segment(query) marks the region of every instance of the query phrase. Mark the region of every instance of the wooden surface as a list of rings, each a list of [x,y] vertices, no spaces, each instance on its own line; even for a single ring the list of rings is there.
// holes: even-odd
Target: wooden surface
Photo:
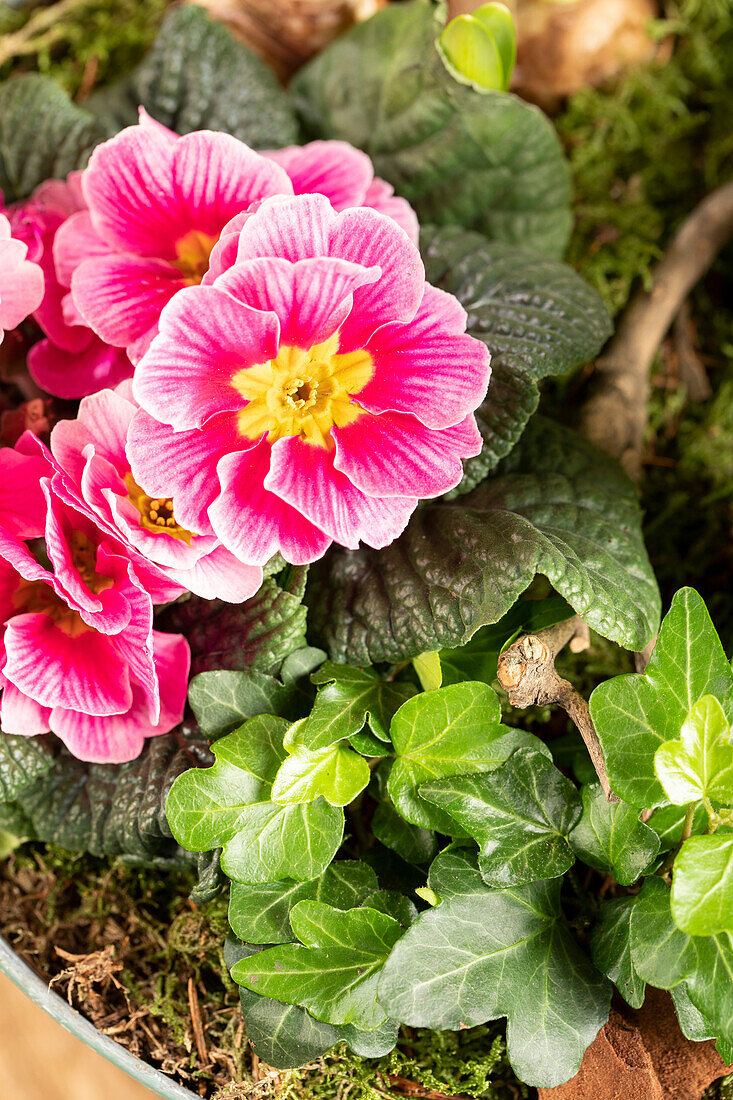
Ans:
[[[0,1097],[4,1100],[155,1100],[154,1095],[68,1033],[15,987],[4,975],[0,974]]]

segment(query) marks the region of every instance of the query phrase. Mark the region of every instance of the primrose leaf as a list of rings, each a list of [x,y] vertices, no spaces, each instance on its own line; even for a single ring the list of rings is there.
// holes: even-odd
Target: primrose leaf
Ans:
[[[623,885],[631,885],[646,871],[659,851],[660,843],[657,833],[639,820],[639,810],[622,802],[609,804],[599,784],[595,783],[584,787],[582,792],[583,814],[569,836],[569,844],[579,859],[599,871],[612,873],[617,882]]]
[[[212,768],[190,770],[176,780],[168,797],[166,811],[172,834],[188,851],[201,851],[222,846],[222,869],[230,878],[247,883],[266,883],[278,878],[308,881],[319,876],[332,860],[342,840],[344,820],[342,811],[319,798],[307,803],[280,805],[271,801],[272,784],[286,754],[282,741],[288,723],[273,716],[258,716],[245,723],[240,729],[216,742],[212,748],[216,761]]]
[[[369,783],[371,773],[367,761],[342,742],[315,750],[298,745],[282,764],[273,783],[271,799],[278,803],[299,803],[310,802],[321,796],[333,806],[345,806],[350,804]]]
[[[683,931],[695,936],[706,936],[724,932],[733,932],[733,834],[693,836],[685,841],[675,859],[671,897],[671,911],[676,924]]]
[[[598,969],[613,981],[620,994],[632,1008],[639,1009],[644,1001],[646,984],[636,973],[631,959],[630,926],[631,912],[636,900],[633,895],[603,901],[591,933],[590,948],[592,959]]]
[[[428,281],[457,297],[468,313],[468,333],[487,344],[491,353],[492,375],[487,397],[477,411],[477,423],[484,442],[481,454],[466,461],[463,481],[450,495],[471,491],[515,445],[540,400],[538,384],[544,377],[562,375],[577,365],[592,360],[611,334],[611,320],[598,294],[571,267],[556,260],[465,231],[454,225],[441,228],[427,227],[421,231],[421,247]]]
[[[300,901],[290,912],[291,925],[301,943],[273,947],[236,964],[232,970],[232,979],[255,992],[304,1007],[317,1018],[332,1024],[353,1024],[361,1030],[371,1030],[383,1024],[388,1017],[377,1002],[376,988],[380,971],[392,948],[404,931],[398,921],[374,909],[362,908],[343,911],[317,901]]]
[[[359,733],[367,721],[371,732],[382,741],[388,741],[390,721],[397,709],[417,691],[412,684],[385,682],[372,670],[334,664],[327,661],[312,677],[313,682],[321,685],[312,711],[300,733],[302,743],[313,749],[323,748],[340,740]]]
[[[420,796],[418,789],[421,783],[433,779],[470,772],[488,771],[502,763],[529,735],[509,730],[501,724],[501,710],[498,698],[487,684],[468,682],[418,694],[403,705],[393,719],[391,729],[395,758],[387,784],[387,794],[406,821],[424,828],[450,833],[453,824],[446,814]]]
[[[334,549],[310,571],[309,600],[313,624],[333,658],[359,662],[400,661],[420,653],[465,644],[480,626],[500,620],[540,572],[595,631],[631,648],[643,648],[658,625],[659,592],[643,544],[636,491],[620,468],[574,433],[552,422],[535,417],[498,473],[458,502],[427,503],[418,509],[403,535],[383,551]]]
[[[441,854],[435,863],[447,862],[448,867],[431,876],[431,887],[452,883],[452,891],[436,907],[422,913],[391,952],[379,982],[379,1000],[388,1015],[411,1026],[458,1030],[507,1015],[507,1045],[509,1058],[517,1075],[528,1084],[551,1088],[575,1075],[585,1050],[608,1017],[611,988],[607,980],[600,976],[559,919],[559,880],[540,882],[503,890],[492,889],[482,880],[474,861],[472,874],[465,856],[451,851]]]
[[[655,752],[664,741],[679,739],[683,724],[699,700],[706,695],[713,695],[719,700],[729,720],[733,715],[733,673],[702,598],[693,589],[685,588],[677,592],[663,621],[656,644],[645,673],[624,675],[603,682],[593,691],[590,701],[591,714],[604,752],[610,784],[622,799],[637,807],[656,806],[666,801],[665,792],[654,770]]]
[[[232,882],[229,909],[229,922],[236,935],[241,939],[254,944],[286,943],[295,939],[290,924],[290,910],[301,900],[316,900],[344,910],[360,905],[379,888],[377,878],[371,867],[361,862],[340,859],[328,867],[320,878],[307,882],[281,881],[252,885]]]
[[[74,104],[55,80],[36,73],[27,73],[16,76],[0,85],[0,190],[6,203],[26,198],[39,184],[50,178],[65,178],[71,171],[83,168],[92,150],[105,136],[96,119],[86,110]]]
[[[669,801],[677,805],[704,800],[733,804],[733,745],[731,741],[731,728],[720,703],[713,695],[705,695],[693,708],[681,727],[681,740],[669,740],[660,745],[654,756],[655,771]]]
[[[43,739],[35,737],[14,736],[0,732],[0,803],[9,802],[15,799],[19,792],[49,772],[54,764],[54,758]]]
[[[508,887],[562,875],[576,860],[566,837],[581,813],[580,797],[574,785],[559,772],[543,754],[531,749],[519,749],[497,770],[481,775],[457,775],[450,778],[421,784],[419,790],[421,797],[434,803],[466,832],[480,844],[479,866],[486,883],[496,887]]]
[[[340,37],[300,71],[291,85],[298,109],[310,136],[347,140],[372,156],[376,171],[412,203],[422,223],[458,224],[483,231],[487,236],[556,256],[563,253],[571,225],[569,174],[555,131],[542,113],[509,93],[476,90],[458,83],[445,69],[435,43],[442,29],[431,6],[418,1],[389,6]]]

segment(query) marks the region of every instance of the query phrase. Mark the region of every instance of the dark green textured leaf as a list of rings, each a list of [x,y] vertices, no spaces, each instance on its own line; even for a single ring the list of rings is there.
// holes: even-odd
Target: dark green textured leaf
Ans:
[[[655,806],[667,800],[654,770],[654,754],[663,741],[679,739],[683,722],[701,697],[710,693],[720,700],[729,720],[733,717],[733,673],[703,601],[693,589],[685,588],[676,594],[662,624],[656,644],[645,673],[619,676],[600,684],[590,698],[591,714],[604,751],[611,786],[622,799],[638,807]]]
[[[608,1017],[610,984],[598,974],[559,919],[559,881],[541,882],[500,891],[486,886],[475,864],[472,876],[461,855],[457,867],[435,877],[455,883],[454,891],[435,907],[423,913],[394,948],[384,968],[379,986],[379,1000],[391,1017],[414,1026],[456,1030],[507,1015],[507,1044],[509,1057],[516,1074],[526,1083],[549,1088],[564,1082],[576,1073],[584,1052]],[[456,854],[450,851],[436,860],[454,864]]]
[[[395,711],[417,691],[411,684],[382,681],[374,671],[326,662],[312,677],[313,681],[321,686],[312,711],[299,733],[302,743],[312,749],[323,748],[360,731],[367,721],[373,734],[384,741],[389,741],[389,726]]]
[[[593,961],[600,971],[613,981],[620,994],[632,1008],[639,1009],[644,1001],[646,984],[635,971],[631,960],[630,927],[631,912],[636,900],[634,895],[603,901],[591,933],[590,948]]]
[[[98,112],[111,133],[137,122],[137,109],[140,104],[156,119],[181,134],[200,129],[220,130],[231,134],[255,148],[276,148],[297,141],[296,120],[287,97],[270,68],[231,35],[221,23],[211,21],[202,8],[185,5],[173,9],[164,20],[154,46],[143,62],[128,78],[92,97],[89,106]]]
[[[492,358],[492,376],[487,398],[477,412],[477,421],[485,443],[480,455],[466,461],[464,479],[452,495],[472,490],[516,444],[539,400],[538,382],[544,377],[561,374],[594,357],[611,334],[611,320],[598,294],[569,265],[498,242],[488,242],[483,236],[452,226],[440,229],[426,228],[421,233],[421,245],[428,281],[457,297],[468,313],[468,332],[488,345]]]
[[[376,171],[412,203],[423,223],[455,223],[484,232],[487,236],[557,256],[564,250],[571,224],[568,170],[555,131],[540,111],[509,94],[492,92],[480,93],[455,81],[446,71],[434,43],[441,29],[430,5],[419,1],[390,6],[345,34],[302,69],[293,82],[296,103],[310,135],[345,140],[362,148],[373,158]]]
[[[29,72],[13,78],[0,85],[0,189],[7,203],[27,197],[40,183],[49,178],[64,178],[70,172],[84,167],[93,147],[105,137],[95,118],[87,111],[73,104],[61,87],[53,79]]]
[[[13,801],[21,790],[48,772],[54,764],[53,757],[46,746],[44,738],[16,736],[0,733],[0,803]]]
[[[659,851],[660,845],[659,838],[653,830],[639,820],[638,810],[622,802],[609,804],[599,784],[595,783],[582,788],[583,812],[578,823],[569,835],[569,843],[578,858],[597,870],[612,873],[616,881],[624,885],[631,885],[645,872]]]
[[[450,778],[421,784],[419,790],[422,797],[434,803],[458,825],[462,835],[468,832],[480,845],[479,866],[484,880],[494,887],[507,887],[560,876],[574,864],[575,857],[566,838],[581,813],[580,797],[574,785],[560,773],[542,753],[527,748],[516,751],[502,766],[484,775],[456,775]]]
[[[540,572],[595,631],[626,646],[642,649],[657,626],[660,596],[643,544],[635,489],[617,466],[571,431],[536,417],[499,472],[458,503],[427,504],[418,510],[404,534],[385,550],[333,551],[314,568],[309,594],[313,621],[333,659],[360,663],[401,660],[425,651],[464,644],[481,625],[498,621]]]

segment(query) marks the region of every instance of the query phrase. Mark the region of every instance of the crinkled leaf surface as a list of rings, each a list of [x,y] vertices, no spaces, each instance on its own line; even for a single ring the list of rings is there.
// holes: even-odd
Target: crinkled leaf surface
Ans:
[[[571,267],[553,259],[499,242],[489,242],[481,235],[452,226],[422,230],[421,245],[428,281],[457,297],[468,313],[468,332],[485,343],[491,352],[492,376],[486,400],[476,413],[484,443],[481,454],[466,461],[464,479],[454,494],[472,490],[515,445],[539,401],[538,383],[543,377],[560,375],[595,356],[611,334],[611,320],[599,296]]]
[[[695,936],[706,936],[724,932],[733,932],[733,835],[727,834],[690,837],[685,841],[675,859],[671,897],[671,911],[677,927]]]
[[[620,994],[632,1008],[640,1008],[644,1001],[646,984],[636,973],[631,959],[630,926],[631,912],[636,900],[634,896],[626,896],[603,901],[600,906],[597,919],[591,932],[590,949],[593,961],[600,971],[613,981]]]
[[[705,799],[733,806],[733,745],[731,741],[731,727],[720,703],[713,695],[705,695],[694,707],[682,725],[680,739],[666,741],[655,751],[654,762],[655,771],[669,801],[677,805],[683,805]]]
[[[65,178],[70,171],[83,168],[94,146],[103,139],[104,134],[96,119],[86,110],[74,104],[63,89],[51,78],[34,73],[26,73],[0,84],[0,190],[6,203],[25,198],[41,183],[48,178]]]
[[[323,748],[359,732],[367,721],[375,736],[384,741],[389,741],[389,728],[392,717],[399,707],[417,691],[410,683],[384,682],[374,671],[326,662],[312,677],[313,681],[321,686],[312,710],[300,733],[303,744],[313,749]]]
[[[506,1015],[508,1056],[517,1075],[528,1084],[553,1088],[576,1073],[586,1049],[608,1017],[611,988],[578,947],[576,941],[559,920],[559,881],[540,882],[503,890],[491,889],[483,880],[474,861],[472,871],[463,853],[450,851],[439,856],[435,864],[458,864],[431,877],[431,885],[443,899],[435,908],[422,913],[393,950],[383,970],[379,986],[379,1000],[391,1017],[414,1026],[447,1029],[468,1027]],[[446,894],[445,883],[452,884],[452,892]]]
[[[36,780],[43,776],[53,767],[54,759],[46,744],[46,738],[15,736],[3,733],[0,736],[0,803],[12,801],[22,789],[27,787]]]
[[[658,625],[659,593],[642,541],[637,493],[619,467],[576,434],[554,423],[535,418],[498,472],[459,502],[427,504],[419,509],[403,535],[385,550],[333,550],[313,569],[309,597],[315,627],[334,660],[358,662],[398,661],[425,651],[462,645],[483,625],[498,621],[540,572],[595,631],[631,648],[643,648]]]
[[[342,36],[300,71],[292,85],[297,107],[311,136],[347,140],[372,156],[377,174],[392,183],[413,205],[424,223],[458,224],[484,232],[487,236],[552,255],[562,255],[571,226],[569,174],[556,133],[542,112],[510,94],[491,92],[480,93],[455,81],[446,70],[434,43],[441,29],[431,5],[417,1],[389,6]]]
[[[655,831],[639,820],[639,810],[622,802],[609,804],[599,783],[584,786],[582,793],[583,814],[569,836],[569,844],[579,859],[599,871],[612,874],[618,883],[629,885],[636,881],[652,863],[660,848],[660,841]]]
[[[458,825],[462,835],[467,832],[480,846],[479,867],[486,883],[496,887],[507,887],[560,876],[574,864],[575,857],[568,842],[568,834],[581,813],[580,796],[574,785],[560,773],[546,756],[535,750],[526,748],[517,750],[502,766],[484,775],[456,775],[450,778],[420,784],[419,791],[422,798],[434,803]]]
[[[361,1030],[371,1030],[383,1024],[387,1017],[377,1001],[376,988],[380,971],[392,948],[404,931],[398,921],[374,909],[358,908],[343,912],[319,901],[297,902],[290,914],[291,926],[301,943],[273,947],[236,964],[231,971],[234,980],[255,992],[283,1001],[302,1005],[317,1018],[332,1024],[353,1024]]]
[[[311,802],[321,796],[333,806],[348,806],[369,783],[371,773],[367,761],[344,742],[313,750],[299,744],[282,763],[273,784],[271,797],[274,802],[288,804]]]
[[[622,799],[638,807],[659,805],[667,799],[654,770],[654,754],[663,741],[679,739],[683,723],[701,697],[710,694],[719,699],[729,720],[733,715],[733,673],[702,598],[693,589],[685,588],[676,593],[662,624],[656,644],[645,673],[618,676],[597,686],[590,699],[591,714],[604,751],[611,786]]]
[[[164,20],[154,46],[138,68],[129,77],[91,97],[90,104],[111,133],[137,122],[137,109],[140,104],[156,119],[181,134],[200,129],[220,130],[231,134],[253,147],[259,149],[280,147],[297,141],[296,121],[292,107],[270,68],[231,35],[221,23],[210,20],[203,9],[194,5],[184,5],[171,10]]]

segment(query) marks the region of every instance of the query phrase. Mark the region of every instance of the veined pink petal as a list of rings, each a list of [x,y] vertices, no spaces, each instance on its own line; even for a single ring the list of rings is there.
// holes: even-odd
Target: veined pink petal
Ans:
[[[89,329],[73,329],[88,336],[87,346],[78,352],[63,350],[48,339],[40,341],[31,348],[28,357],[28,365],[32,376],[39,386],[54,396],[70,399],[75,399],[91,394],[104,387],[114,387],[123,379],[131,376],[134,368],[123,349],[105,344]]]
[[[314,524],[344,546],[356,549],[360,540],[376,548],[386,546],[402,532],[417,504],[417,498],[405,496],[386,499],[367,496],[352,484],[346,476],[334,467],[332,452],[292,437],[278,440],[272,446],[270,470],[265,480],[265,487],[303,513]]]
[[[213,550],[202,556],[188,569],[170,569],[170,575],[177,578],[185,588],[205,599],[222,599],[232,603],[240,603],[254,595],[262,584],[263,576],[261,567],[245,564],[238,560],[224,545],[217,545]]]
[[[327,197],[336,211],[352,206],[359,206],[363,204],[374,175],[371,160],[366,154],[345,142],[334,141],[315,141],[303,146],[293,146],[278,150],[268,151],[263,155],[279,164],[289,175],[295,195],[318,193]]]
[[[50,472],[49,462],[41,456],[33,457],[22,454],[10,447],[0,448],[0,521],[6,529],[21,539],[35,538],[43,535],[45,520],[45,501],[39,480]]]
[[[52,452],[62,468],[78,483],[81,479],[87,462],[82,451],[91,444],[95,454],[106,459],[122,477],[128,468],[125,450],[128,430],[137,408],[122,396],[109,388],[102,391],[86,397],[81,402],[76,419],[59,421],[52,431],[50,442]]]
[[[242,562],[263,565],[278,551],[292,564],[305,564],[322,558],[332,539],[287,503],[265,489],[264,480],[269,470],[271,447],[263,440],[249,452],[227,455],[220,460],[218,471],[223,490],[208,511],[216,533],[228,549]]]
[[[72,215],[58,228],[53,239],[52,252],[57,278],[62,287],[70,288],[73,273],[83,261],[107,255],[113,251],[112,247],[103,240],[93,226],[90,211],[84,209]]]
[[[222,274],[236,263],[240,232],[243,225],[251,215],[251,210],[246,210],[239,213],[227,223],[222,232],[209,257],[209,267],[202,279],[202,285],[210,285]]]
[[[419,239],[419,225],[417,217],[414,211],[407,201],[399,196],[395,196],[393,187],[380,178],[375,178],[369,187],[361,205],[375,209],[380,213],[392,218],[408,235],[411,241],[417,246]]]
[[[3,733],[24,736],[36,736],[49,731],[50,709],[42,706],[17,688],[0,673],[0,727]]]
[[[327,198],[320,195],[271,198],[263,202],[259,207],[244,223],[240,231],[237,258],[237,262],[263,257],[279,256],[292,262],[317,256],[329,256],[329,237],[337,216]]]
[[[138,366],[133,383],[135,398],[144,409],[162,422],[170,424],[178,431],[200,427],[211,417],[219,413],[234,412],[242,407],[243,399],[232,384],[233,375],[240,369],[267,361],[277,355],[279,324],[275,314],[261,312],[238,301],[216,287],[195,286],[181,291],[169,304],[160,316],[160,333]]]
[[[280,343],[307,349],[327,339],[341,326],[348,316],[353,304],[353,294],[359,287],[376,282],[382,273],[379,267],[364,268],[359,264],[332,258],[319,257],[294,263],[278,258],[261,258],[237,264],[216,280],[215,286],[255,309],[275,313],[281,325]]]
[[[44,290],[44,276],[40,267],[26,258],[28,250],[27,245],[21,241],[11,237],[10,221],[0,212],[0,341],[4,330],[8,331],[16,327],[41,304]]]

